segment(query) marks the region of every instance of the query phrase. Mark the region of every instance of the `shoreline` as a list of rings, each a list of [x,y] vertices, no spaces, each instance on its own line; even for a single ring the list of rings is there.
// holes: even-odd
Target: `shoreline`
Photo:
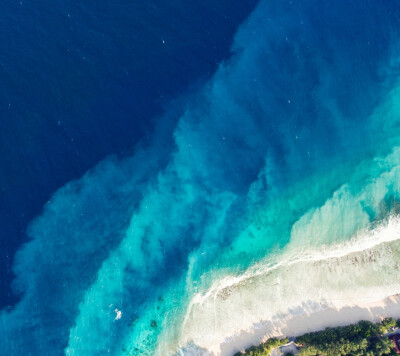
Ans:
[[[261,343],[272,337],[296,337],[310,332],[319,331],[329,327],[345,326],[351,324],[364,320],[374,322],[378,322],[387,317],[400,318],[400,294],[396,294],[383,299],[371,302],[349,303],[335,306],[321,303],[305,303],[290,314],[277,316],[272,320],[262,322],[254,326],[252,330],[248,331],[243,331],[225,340],[220,346],[220,351],[214,354],[222,356],[232,356],[237,352],[250,347]]]
[[[223,356],[231,356],[239,351],[260,343],[271,337],[286,337],[302,335],[310,331],[318,331],[327,327],[343,326],[363,320],[378,322],[381,318],[390,316],[400,320],[400,284],[398,279],[400,248],[400,221],[398,217],[392,217],[372,230],[361,231],[350,240],[330,245],[312,246],[301,249],[298,239],[293,239],[280,254],[259,263],[238,276],[227,276],[213,283],[206,293],[197,293],[189,305],[177,344],[180,349],[184,345],[194,345],[206,355]]]

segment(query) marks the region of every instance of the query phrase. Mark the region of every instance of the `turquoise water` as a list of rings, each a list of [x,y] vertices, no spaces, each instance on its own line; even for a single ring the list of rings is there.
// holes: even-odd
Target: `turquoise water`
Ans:
[[[279,303],[284,299],[293,307],[326,297],[326,292],[348,299],[351,288],[359,284],[363,292],[380,298],[400,290],[383,258],[362,263],[356,273],[365,276],[366,271],[379,270],[381,278],[362,279],[328,284],[317,278],[312,282],[316,268],[308,265],[310,259],[328,260],[330,251],[337,260],[326,268],[334,276],[353,270],[338,258],[347,250],[359,252],[397,239],[396,219],[400,189],[399,121],[400,117],[399,8],[397,2],[354,1],[350,3],[311,1],[283,2],[262,1],[236,33],[230,58],[221,63],[212,78],[198,89],[171,102],[159,120],[160,124],[150,139],[136,146],[134,156],[123,159],[107,158],[80,178],[69,183],[55,193],[40,215],[29,226],[30,241],[21,248],[15,258],[15,288],[23,294],[20,303],[1,314],[2,348],[7,354],[74,355],[142,355],[205,354],[234,333],[283,310]],[[308,286],[287,297],[283,288],[294,273]],[[393,246],[391,264],[400,259]],[[298,267],[290,273],[290,267],[293,263]]]

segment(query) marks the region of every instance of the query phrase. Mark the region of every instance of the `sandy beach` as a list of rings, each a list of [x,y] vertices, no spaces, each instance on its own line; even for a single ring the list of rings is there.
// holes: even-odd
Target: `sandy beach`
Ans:
[[[394,219],[372,231],[361,234],[354,240],[320,248],[309,248],[303,251],[294,238],[283,255],[278,256],[280,261],[274,267],[268,268],[268,264],[257,266],[241,275],[224,278],[217,283],[205,294],[197,295],[197,299],[193,300],[185,319],[180,345],[192,343],[212,355],[231,356],[236,352],[257,344],[270,337],[298,336],[308,332],[355,323],[361,320],[379,321],[384,317],[400,318],[400,285],[398,281],[400,248],[399,230],[400,226],[398,219]]]
[[[363,320],[377,322],[386,317],[400,318],[400,295],[395,295],[384,299],[366,303],[365,302],[349,304],[344,304],[336,306],[312,305],[304,304],[303,313],[277,316],[274,320],[266,321],[254,326],[254,329],[250,332],[243,332],[227,340],[220,347],[220,356],[231,356],[236,352],[253,345],[256,345],[271,337],[287,337],[298,336],[309,332],[321,330],[327,327],[345,326]]]

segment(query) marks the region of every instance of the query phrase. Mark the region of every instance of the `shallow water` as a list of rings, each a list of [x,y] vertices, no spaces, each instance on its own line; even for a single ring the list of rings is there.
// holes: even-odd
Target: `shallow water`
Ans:
[[[128,355],[171,355],[177,352],[189,355],[217,352],[219,344],[237,332],[300,305],[336,298],[350,301],[356,299],[359,292],[378,299],[400,291],[400,286],[393,277],[400,259],[398,244],[398,213],[400,161],[399,134],[400,103],[399,68],[399,5],[395,2],[354,1],[350,3],[310,1],[261,2],[236,32],[232,49],[233,55],[220,63],[215,73],[203,84],[169,103],[150,137],[137,146],[130,157],[106,159],[77,180],[70,182],[57,191],[28,229],[30,241],[18,251],[14,262],[15,287],[23,297],[13,309],[1,313],[2,348],[9,354]],[[300,282],[298,291],[287,298],[294,279]],[[348,283],[347,276],[360,276]]]

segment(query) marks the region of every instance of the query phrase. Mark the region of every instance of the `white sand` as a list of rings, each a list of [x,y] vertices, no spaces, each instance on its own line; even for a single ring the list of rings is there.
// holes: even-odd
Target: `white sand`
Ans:
[[[385,316],[400,318],[400,285],[398,277],[400,269],[400,240],[390,243],[384,243],[374,247],[347,255],[289,264],[262,274],[254,274],[231,285],[224,286],[192,306],[191,312],[188,316],[183,330],[185,338],[192,343],[217,355],[229,356],[246,347],[260,343],[265,337],[280,336],[296,336],[311,331],[319,330],[329,326],[346,325],[363,319],[376,321]]]
[[[220,356],[231,356],[236,352],[248,347],[259,344],[264,340],[271,337],[285,337],[298,336],[308,332],[321,330],[327,327],[331,327],[348,325],[363,320],[368,320],[376,323],[386,317],[400,318],[400,295],[395,295],[379,301],[366,303],[364,302],[357,305],[351,305],[334,308],[321,305],[314,310],[305,307],[303,315],[291,316],[292,315],[282,316],[276,320],[263,322],[255,326],[252,332],[243,332],[221,344]]]
[[[389,316],[400,318],[400,281],[398,277],[400,272],[400,219],[395,219],[371,231],[361,234],[351,240],[328,246],[314,247],[310,245],[303,250],[293,240],[282,254],[276,256],[278,261],[273,267],[261,263],[240,276],[228,276],[215,283],[205,294],[198,294],[189,307],[183,326],[179,344],[184,345],[191,343],[215,355],[230,356],[242,349],[259,343],[266,338],[274,336],[297,336],[310,331],[321,330],[328,326],[346,325],[363,320],[379,321],[382,317]]]

